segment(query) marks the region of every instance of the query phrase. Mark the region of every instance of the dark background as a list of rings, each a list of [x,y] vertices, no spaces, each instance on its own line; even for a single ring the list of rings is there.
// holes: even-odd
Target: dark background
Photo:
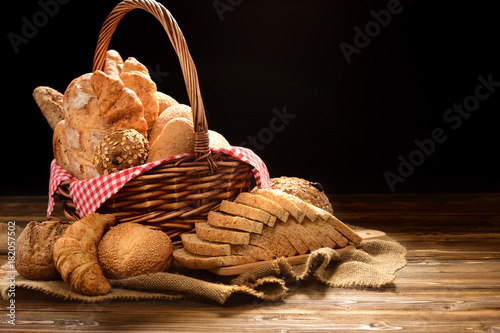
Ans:
[[[223,134],[234,146],[265,131],[274,116],[273,109],[295,116],[284,128],[255,150],[266,163],[272,176],[296,176],[321,182],[329,194],[392,193],[384,172],[398,173],[399,157],[417,156],[415,140],[427,140],[435,128],[443,128],[447,138],[445,142],[437,144],[433,152],[401,182],[395,183],[394,193],[467,192],[496,192],[500,190],[498,147],[500,86],[454,131],[442,118],[447,110],[475,93],[479,75],[500,82],[498,37],[500,32],[498,15],[493,3],[471,2],[401,1],[399,14],[392,14],[390,23],[374,33],[369,43],[348,63],[339,46],[342,42],[354,45],[355,26],[363,30],[368,22],[375,20],[370,12],[386,9],[390,1],[248,0],[162,1],[180,25],[197,66],[209,127]],[[0,178],[0,195],[43,195],[47,193],[50,162],[53,158],[51,144],[52,132],[32,98],[31,93],[38,85],[47,85],[63,92],[71,80],[91,70],[93,54],[99,30],[106,17],[117,2],[91,0],[6,1],[3,12],[4,39],[2,130],[2,174]],[[155,18],[146,12],[135,10],[124,16],[110,44],[125,58],[133,56],[146,65],[161,72],[156,81],[158,89],[188,105],[187,95],[176,56],[164,31]],[[9,39],[14,34],[21,36],[25,22],[33,23],[37,20],[39,26],[16,51]],[[50,5],[50,14],[40,14]],[[226,3],[226,10],[214,7]]]

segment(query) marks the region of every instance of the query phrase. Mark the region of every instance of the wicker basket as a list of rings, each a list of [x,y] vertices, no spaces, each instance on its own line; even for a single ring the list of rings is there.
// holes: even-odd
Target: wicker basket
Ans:
[[[129,181],[121,190],[109,198],[97,211],[101,213],[114,214],[118,223],[131,222],[138,222],[167,232],[175,243],[179,243],[180,235],[192,231],[196,222],[206,220],[207,213],[218,208],[222,200],[233,200],[241,191],[249,191],[252,174],[251,166],[231,156],[220,153],[214,154],[210,153],[207,122],[199,87],[197,72],[182,33],[175,20],[166,8],[153,0],[125,0],[117,5],[107,18],[101,29],[94,57],[93,70],[103,70],[106,54],[111,37],[122,17],[128,12],[134,9],[142,9],[154,15],[160,22],[167,33],[179,59],[193,114],[195,134],[195,148],[194,155],[170,160]],[[64,214],[71,220],[80,219],[69,193],[69,182],[63,181],[55,192],[63,203]]]

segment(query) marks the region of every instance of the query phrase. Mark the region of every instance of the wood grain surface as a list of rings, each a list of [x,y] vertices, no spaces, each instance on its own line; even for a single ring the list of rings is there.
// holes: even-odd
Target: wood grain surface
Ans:
[[[95,304],[82,304],[55,299],[40,293],[20,290],[16,292],[16,327],[7,323],[7,301],[0,301],[0,331],[11,332],[106,331],[141,332],[153,331],[224,332],[268,331],[275,332],[337,331],[341,332],[368,331],[442,332],[500,332],[500,194],[434,194],[430,195],[356,195],[331,197],[336,216],[345,222],[365,228],[381,230],[408,249],[407,266],[399,271],[395,283],[382,289],[344,289],[329,288],[311,279],[289,285],[290,293],[282,302],[262,302],[243,295],[233,295],[225,305],[219,305],[208,302],[182,301],[169,302],[155,301],[130,302],[126,301]],[[43,220],[46,208],[46,197],[0,197],[0,222],[15,221],[19,225],[24,225],[31,220]],[[7,257],[1,256],[0,263],[4,263]]]

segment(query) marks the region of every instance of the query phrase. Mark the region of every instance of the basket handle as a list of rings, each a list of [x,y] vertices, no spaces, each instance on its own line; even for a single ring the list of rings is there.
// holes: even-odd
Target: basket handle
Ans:
[[[93,64],[93,71],[98,70],[103,70],[105,65],[106,55],[112,34],[116,29],[119,22],[124,15],[134,9],[142,9],[150,13],[158,19],[166,32],[175,51],[179,59],[192,110],[194,125],[194,150],[196,159],[201,160],[206,159],[212,171],[216,170],[216,165],[210,153],[208,127],[203,102],[201,96],[197,72],[184,37],[177,23],[169,11],[161,4],[153,0],[124,0],[116,6],[108,16],[101,29],[96,47]]]

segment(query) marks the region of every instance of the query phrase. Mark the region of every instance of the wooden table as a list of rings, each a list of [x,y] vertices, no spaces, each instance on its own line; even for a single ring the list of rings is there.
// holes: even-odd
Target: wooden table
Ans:
[[[277,332],[399,330],[405,331],[452,332],[500,332],[500,194],[461,194],[457,195],[436,194],[432,195],[360,195],[332,197],[336,216],[346,222],[363,227],[382,230],[408,248],[407,266],[400,271],[395,284],[380,290],[334,289],[326,287],[311,279],[292,286],[290,295],[280,302],[259,302],[247,296],[233,296],[224,306],[206,302],[183,301],[171,302],[151,301],[129,302],[123,301],[104,304],[81,304],[59,300],[34,292],[16,292],[16,327],[6,324],[6,301],[1,301],[0,316],[0,330],[4,332],[77,330],[86,331],[208,331],[212,332],[269,331]],[[46,197],[0,197],[0,221],[15,220],[19,225],[31,220],[44,220]],[[6,260],[3,255],[0,264]]]

